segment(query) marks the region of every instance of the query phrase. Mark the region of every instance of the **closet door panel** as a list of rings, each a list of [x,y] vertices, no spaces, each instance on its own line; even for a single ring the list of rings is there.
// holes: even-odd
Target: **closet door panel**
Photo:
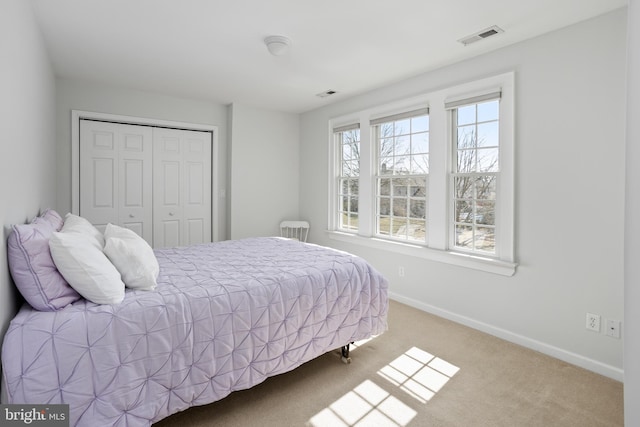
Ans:
[[[80,214],[94,224],[99,230],[104,231],[108,222],[132,229],[151,244],[153,236],[152,231],[152,132],[150,128],[142,126],[87,120],[80,120]]]
[[[153,242],[152,167],[152,152],[153,148],[152,129],[146,126],[122,125],[119,152],[119,190],[120,194],[118,211],[119,215],[118,225],[131,229],[141,236],[152,246]]]
[[[109,222],[116,223],[118,219],[118,141],[119,137],[117,128],[108,123],[81,120],[80,125],[80,136],[81,140],[80,153],[80,215],[86,218],[102,231]]]
[[[182,239],[182,209],[183,198],[182,193],[183,169],[181,160],[182,152],[179,134],[172,130],[166,129],[154,129],[153,134],[154,148],[153,161],[154,239],[155,247],[165,247],[180,246]]]
[[[154,239],[157,247],[197,244],[211,241],[211,133],[203,132],[156,128],[154,132]]]
[[[186,230],[187,244],[197,244],[211,241],[211,134],[204,132],[187,132],[184,157],[185,163],[185,197],[184,214]]]
[[[157,225],[162,228],[160,235],[156,238],[160,240],[156,243],[156,247],[173,247],[182,246],[181,241],[183,240],[181,237],[182,221],[178,220],[164,220],[161,224]]]

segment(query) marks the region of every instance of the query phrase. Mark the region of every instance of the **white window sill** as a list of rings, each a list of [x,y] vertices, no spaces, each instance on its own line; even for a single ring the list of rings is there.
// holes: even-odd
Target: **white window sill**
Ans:
[[[474,255],[434,249],[408,243],[391,241],[386,240],[373,237],[365,237],[343,232],[333,231],[327,231],[328,237],[331,239],[402,254],[439,262],[450,264],[506,276],[514,276],[517,264],[485,257]]]

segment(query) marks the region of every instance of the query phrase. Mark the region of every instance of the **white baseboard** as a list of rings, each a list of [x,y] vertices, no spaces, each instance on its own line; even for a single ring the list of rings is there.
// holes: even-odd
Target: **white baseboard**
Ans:
[[[469,327],[539,352],[618,381],[623,381],[624,371],[621,369],[539,341],[490,325],[422,302],[393,292],[389,292],[389,298],[407,305]]]

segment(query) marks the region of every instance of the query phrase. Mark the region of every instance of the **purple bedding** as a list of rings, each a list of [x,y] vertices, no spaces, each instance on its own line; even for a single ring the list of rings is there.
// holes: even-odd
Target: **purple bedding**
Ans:
[[[385,331],[388,305],[386,280],[361,258],[328,248],[277,238],[254,238],[187,247],[155,250],[161,271],[156,291],[127,291],[124,301],[117,306],[99,305],[80,300],[56,312],[39,312],[25,304],[13,320],[5,336],[2,351],[3,381],[8,403],[66,403],[70,405],[71,426],[145,426],[191,406],[205,404],[221,399],[233,391],[249,388],[274,375],[288,371],[326,352]]]

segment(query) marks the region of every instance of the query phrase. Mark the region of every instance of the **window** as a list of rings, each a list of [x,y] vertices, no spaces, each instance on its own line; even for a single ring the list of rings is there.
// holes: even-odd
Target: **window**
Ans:
[[[358,230],[358,207],[360,164],[360,132],[359,125],[352,125],[334,129],[335,140],[339,146],[339,153],[340,172],[337,184],[338,189],[339,223],[338,227],[342,230],[354,232]]]
[[[393,117],[387,117],[371,121],[377,149],[376,198],[376,235],[408,241],[426,242],[426,200],[429,159],[429,121],[428,110],[420,110]]]
[[[495,239],[496,185],[499,174],[499,94],[491,94],[488,98],[498,97],[489,101],[456,107],[450,106],[453,126],[452,133],[453,146],[452,183],[451,187],[453,204],[452,212],[453,248],[495,255]]]
[[[513,140],[513,72],[433,92],[405,100],[368,109],[332,120],[331,124],[348,124],[334,127],[330,154],[332,159],[329,221],[330,237],[377,248],[507,275],[515,273],[514,253]]]

